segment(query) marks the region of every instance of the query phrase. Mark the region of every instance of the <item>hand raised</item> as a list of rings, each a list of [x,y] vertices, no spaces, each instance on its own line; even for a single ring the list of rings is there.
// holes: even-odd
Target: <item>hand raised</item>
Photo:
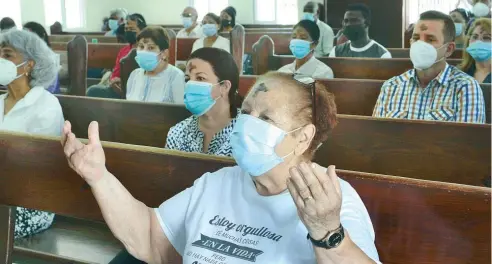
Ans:
[[[88,138],[89,136],[88,144],[84,144],[76,138],[75,134],[71,130],[71,123],[66,120],[63,129],[61,143],[63,147],[69,166],[75,171],[90,185],[94,184],[103,177],[106,171],[105,162],[105,156],[99,137],[98,122],[91,122],[88,129]]]
[[[306,227],[311,237],[317,240],[323,239],[329,232],[337,229],[340,225],[340,215],[342,200],[340,184],[333,165],[326,170],[314,162],[310,166],[303,162],[299,166],[290,168],[290,179],[287,180],[287,185],[291,195],[297,207],[299,216]]]

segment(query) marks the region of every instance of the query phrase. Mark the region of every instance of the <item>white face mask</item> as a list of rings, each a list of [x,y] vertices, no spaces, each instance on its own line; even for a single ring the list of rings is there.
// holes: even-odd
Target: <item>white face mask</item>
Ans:
[[[16,66],[13,62],[10,61],[3,58],[0,58],[0,85],[2,85],[6,86],[23,75],[24,74],[17,75],[17,68],[27,63],[27,61],[24,62]]]
[[[473,14],[477,17],[483,17],[487,16],[490,12],[490,8],[485,4],[480,2],[474,5],[472,10]]]
[[[446,45],[445,44],[436,50],[432,45],[420,40],[415,42],[411,45],[410,52],[410,57],[415,69],[420,70],[425,70],[431,67],[436,63],[441,61],[445,59],[445,57],[440,58],[442,59],[437,60],[437,51]]]

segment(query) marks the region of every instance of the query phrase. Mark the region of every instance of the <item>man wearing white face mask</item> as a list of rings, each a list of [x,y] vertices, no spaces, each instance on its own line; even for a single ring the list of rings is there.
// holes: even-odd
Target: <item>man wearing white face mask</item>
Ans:
[[[192,7],[186,7],[181,15],[182,21],[184,28],[179,31],[177,35],[177,38],[198,38],[202,37],[202,30],[200,26],[198,25],[197,21],[198,15],[196,9]]]
[[[481,123],[485,123],[484,98],[479,84],[471,77],[457,68],[446,63],[446,59],[455,51],[455,26],[451,18],[447,15],[437,11],[428,11],[421,14],[419,20],[415,26],[411,42],[410,57],[415,69],[410,70],[385,82],[382,88],[373,113],[374,117],[416,119],[443,121]]]

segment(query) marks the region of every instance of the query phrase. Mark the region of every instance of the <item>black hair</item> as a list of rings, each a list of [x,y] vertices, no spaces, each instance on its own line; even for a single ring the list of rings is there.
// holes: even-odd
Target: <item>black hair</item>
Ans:
[[[419,20],[438,20],[443,21],[444,25],[443,30],[444,37],[444,41],[445,43],[450,42],[455,40],[455,37],[456,31],[454,23],[451,17],[448,15],[439,11],[431,10],[432,11],[427,11],[421,14]]]
[[[347,7],[346,12],[349,11],[360,11],[363,16],[365,20],[365,24],[368,26],[372,25],[371,24],[372,16],[370,8],[366,5],[361,3],[355,3],[357,4],[352,4]]]
[[[301,27],[305,29],[308,33],[313,41],[317,43],[319,41],[320,35],[320,30],[317,24],[314,22],[310,20],[301,20],[301,21],[297,23],[294,27],[294,29],[298,27]]]
[[[470,13],[466,10],[462,8],[457,8],[450,12],[450,14],[454,12],[460,13],[463,17],[465,19],[466,23],[468,23],[470,19]]]
[[[322,21],[325,21],[325,17],[326,18],[324,5],[322,3],[318,3],[318,10],[319,14],[318,15],[318,19]]]
[[[213,13],[208,13],[204,16],[212,18],[216,23],[216,24],[221,25],[221,18],[215,14]]]
[[[137,26],[140,30],[142,30],[147,27],[147,24],[145,19],[142,14],[137,13],[136,13],[129,15],[127,18],[127,20],[135,21],[136,22]]]
[[[169,49],[169,38],[167,33],[165,29],[160,26],[149,26],[145,28],[138,34],[137,38],[137,42],[138,42],[142,39],[149,38],[147,39],[152,39],[159,47],[160,51],[165,51],[163,50]]]
[[[228,14],[230,17],[231,15],[231,26],[234,27],[236,23],[236,9],[234,7],[230,6],[226,8],[221,12],[224,12]]]
[[[9,17],[5,17],[0,20],[0,30],[4,30],[12,28],[16,26],[16,25],[13,19]]]
[[[215,48],[209,47],[205,47],[195,51],[190,55],[189,60],[197,58],[205,61],[209,63],[212,67],[216,76],[218,77],[219,82],[227,80],[231,82],[231,87],[228,96],[230,104],[230,114],[232,118],[237,117],[237,109],[241,107],[242,102],[242,98],[238,95],[239,81],[239,77],[240,75],[238,67],[232,55],[228,52],[222,49]]]
[[[36,34],[45,41],[49,48],[50,47],[51,47],[48,34],[44,27],[40,24],[36,22],[26,22],[28,23],[24,24],[23,28],[28,29],[32,32]]]

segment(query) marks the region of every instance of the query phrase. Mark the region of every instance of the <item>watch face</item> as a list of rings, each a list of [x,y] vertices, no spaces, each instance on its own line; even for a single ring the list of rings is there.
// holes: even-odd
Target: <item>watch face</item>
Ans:
[[[332,247],[336,247],[342,242],[343,238],[342,234],[338,232],[333,234],[332,234],[327,241],[328,246],[334,248]]]

